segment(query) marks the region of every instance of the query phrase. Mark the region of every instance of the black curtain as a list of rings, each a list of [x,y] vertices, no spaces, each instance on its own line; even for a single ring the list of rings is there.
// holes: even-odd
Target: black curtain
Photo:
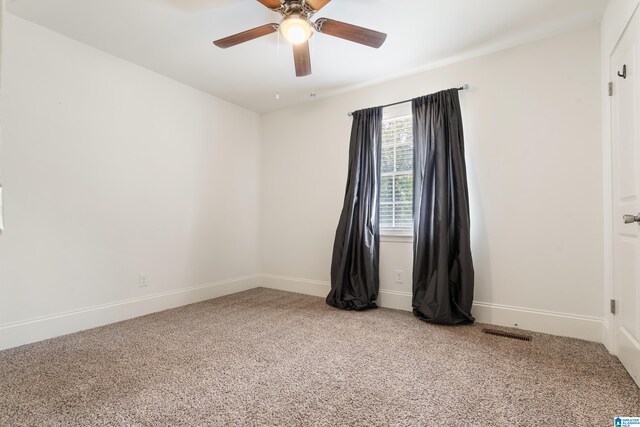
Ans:
[[[470,246],[470,224],[468,194],[464,148],[463,126],[457,89],[451,89],[412,100],[414,143],[414,237],[413,280],[413,311],[416,316],[428,322],[443,324],[457,324],[474,322],[471,312],[474,284],[474,271]]]
[[[350,144],[348,176],[343,207],[336,232],[333,250],[331,270],[331,290],[326,299],[327,304],[343,309],[352,310],[362,310],[370,308],[377,308],[376,301],[379,288],[379,198],[382,108],[377,107],[354,112]]]

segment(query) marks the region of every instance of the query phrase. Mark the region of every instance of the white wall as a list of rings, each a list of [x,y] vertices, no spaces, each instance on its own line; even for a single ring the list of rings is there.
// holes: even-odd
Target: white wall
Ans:
[[[0,160],[0,179],[5,189],[5,232],[0,238],[0,348],[28,342],[254,286],[259,267],[258,223],[260,140],[260,116],[11,15],[5,16],[2,70],[2,156]],[[141,271],[150,275],[149,288],[138,288],[138,275]]]
[[[613,236],[613,222],[612,167],[611,114],[611,104],[607,95],[608,81],[616,81],[611,75],[611,66],[610,57],[627,24],[640,4],[640,0],[611,0],[604,14],[601,25],[601,62],[602,70],[600,87],[604,101],[602,105],[603,139],[602,149],[603,153],[603,159],[604,239],[605,294],[604,298],[605,308],[604,337],[603,342],[612,353],[615,349],[614,342],[614,335],[611,327],[613,320],[608,308],[609,300],[613,298],[613,252],[612,248]]]
[[[478,320],[600,341],[603,321],[603,244],[601,116],[599,29],[595,26],[293,108],[260,116],[12,16],[6,17],[2,113],[3,119],[0,180],[5,186],[6,233],[0,237],[0,349],[260,285],[326,296],[328,289],[331,249],[344,191],[351,120],[347,111],[405,99],[470,82],[473,90],[461,94],[467,142],[476,279],[476,314]],[[381,305],[410,310],[411,244],[405,239],[386,239],[381,246]],[[137,282],[139,272],[150,273],[150,287],[140,289]],[[405,283],[395,284],[393,270],[405,270]]]
[[[468,83],[473,89],[461,94],[466,137],[472,219],[472,242],[476,273],[475,314],[479,320],[599,341],[602,337],[603,302],[603,243],[600,57],[600,34],[598,25],[576,31],[425,72],[313,103],[263,115],[263,133],[261,241],[264,285],[322,295],[328,291],[332,243],[343,199],[346,178],[350,124],[348,111],[397,101]],[[411,242],[383,241],[381,248],[381,304],[410,310]],[[393,272],[396,268],[407,271],[405,284],[394,284]]]

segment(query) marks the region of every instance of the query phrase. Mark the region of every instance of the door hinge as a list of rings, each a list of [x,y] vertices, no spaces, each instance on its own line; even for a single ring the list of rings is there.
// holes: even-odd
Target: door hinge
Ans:
[[[609,96],[613,96],[613,82],[609,82],[608,85],[608,94]]]
[[[613,299],[611,299],[610,302],[610,312],[615,315],[616,311],[616,301]]]

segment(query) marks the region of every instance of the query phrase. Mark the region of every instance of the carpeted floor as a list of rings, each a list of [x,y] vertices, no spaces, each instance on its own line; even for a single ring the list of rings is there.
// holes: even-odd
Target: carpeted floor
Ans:
[[[361,312],[343,312],[325,305],[323,299],[261,288],[5,351],[0,353],[0,425],[5,426],[263,426],[612,426],[614,415],[640,416],[640,391],[615,357],[609,355],[603,345],[534,333],[531,343],[481,334],[482,325],[447,327],[425,324],[407,312],[384,309]]]

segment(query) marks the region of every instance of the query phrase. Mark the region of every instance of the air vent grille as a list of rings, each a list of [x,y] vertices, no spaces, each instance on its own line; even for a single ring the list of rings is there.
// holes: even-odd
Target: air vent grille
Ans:
[[[508,338],[524,341],[531,341],[531,337],[530,336],[514,333],[498,330],[497,329],[483,328],[482,332],[486,334],[493,335]]]

